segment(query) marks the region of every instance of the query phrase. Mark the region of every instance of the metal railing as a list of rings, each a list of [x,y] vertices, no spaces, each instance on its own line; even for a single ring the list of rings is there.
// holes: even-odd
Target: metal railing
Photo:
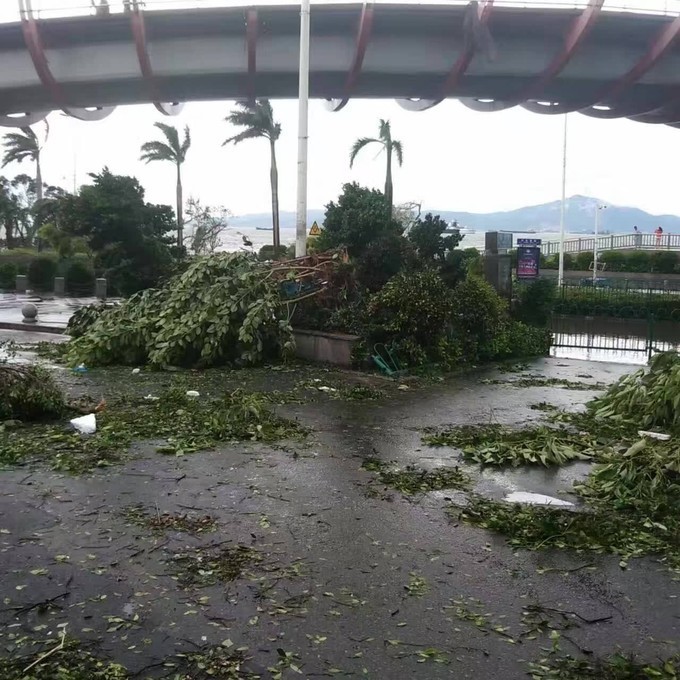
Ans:
[[[599,236],[597,240],[597,251],[616,250],[680,250],[680,234],[663,234],[659,236],[655,234],[636,234],[615,234]],[[564,253],[594,252],[595,244],[595,236],[566,239],[564,243]],[[560,241],[551,241],[541,244],[541,253],[547,256],[560,253]]]
[[[669,16],[680,16],[680,0],[605,0],[604,11],[617,12],[630,12],[648,15]],[[31,0],[35,17],[43,19],[72,16],[92,15],[94,11],[90,0]],[[235,7],[252,5],[244,0],[144,0],[139,2],[147,11],[181,9]],[[587,5],[589,0],[494,0],[494,7],[503,8],[534,9],[584,9]],[[419,5],[467,5],[470,0],[375,0],[373,4],[400,4]],[[0,23],[18,21],[20,14],[17,0],[0,0]],[[122,13],[124,9],[123,0],[108,0],[111,13]],[[265,0],[254,4],[261,5],[290,5],[295,3],[290,0]],[[312,5],[346,4],[346,0],[313,0]],[[98,5],[100,0],[94,0]]]

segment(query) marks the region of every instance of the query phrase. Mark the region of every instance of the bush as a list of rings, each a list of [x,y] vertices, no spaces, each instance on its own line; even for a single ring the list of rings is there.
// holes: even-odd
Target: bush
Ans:
[[[358,283],[372,292],[379,290],[394,276],[402,270],[412,265],[415,260],[415,254],[411,245],[408,240],[397,234],[385,234],[369,244],[362,255],[357,261],[356,271]]]
[[[482,275],[482,270],[483,262],[481,253],[475,248],[469,248],[461,250],[454,250],[447,253],[444,264],[440,267],[440,274],[449,287],[453,288],[459,283],[466,279],[470,275]]]
[[[67,334],[73,338],[78,338],[85,334],[90,328],[100,317],[106,311],[112,307],[104,303],[94,303],[87,306],[82,307],[75,311],[69,320],[66,330]]]
[[[388,210],[384,194],[380,191],[364,188],[355,183],[343,185],[343,192],[336,203],[331,201],[326,207],[323,230],[317,241],[317,249],[321,251],[345,246],[350,256],[355,257],[361,256],[370,243],[387,234],[401,234],[403,230],[399,222],[393,218]]]
[[[40,255],[30,262],[28,269],[28,281],[32,288],[41,291],[53,291],[54,285],[54,279],[57,273],[57,264],[54,257],[46,255]]]
[[[496,292],[490,284],[475,276],[471,276],[453,289],[451,296],[453,335],[457,344],[461,347],[463,356],[471,362],[483,361],[492,359],[496,356],[495,340],[505,328],[508,319],[507,304]]]
[[[39,255],[36,250],[29,248],[16,248],[14,249],[0,251],[0,263],[13,263],[16,265],[18,274],[27,274],[29,264]]]
[[[549,279],[539,279],[530,283],[524,284],[520,283],[516,285],[517,297],[516,304],[513,310],[513,316],[518,320],[531,325],[543,327],[548,325],[557,297],[557,287],[554,281]]]
[[[549,354],[553,338],[551,330],[528,325],[519,321],[510,321],[494,340],[495,359],[525,358],[539,356],[545,356]]]
[[[286,246],[282,245],[276,247],[270,244],[268,244],[261,247],[258,253],[258,260],[263,261],[281,260],[292,259],[295,257],[295,245]]]
[[[257,364],[267,359],[278,357],[293,346],[287,311],[280,296],[278,283],[271,277],[271,270],[248,253],[218,253],[195,259],[185,271],[172,277],[162,289],[142,291],[101,315],[82,336],[69,343],[68,359],[73,364],[84,363],[89,366],[119,363],[147,363],[159,367],[174,365],[205,367],[226,364],[241,366]]]
[[[88,262],[78,259],[70,262],[67,266],[65,273],[65,281],[66,289],[70,294],[77,295],[93,295],[95,284],[95,273],[92,267]]]
[[[680,270],[680,260],[677,253],[672,251],[664,251],[652,253],[650,259],[651,263],[650,272],[668,274],[674,273]]]
[[[14,262],[0,262],[0,289],[7,290],[14,290],[16,283],[16,277],[18,273],[17,267]]]
[[[0,420],[16,419],[30,421],[61,416],[66,409],[63,397],[50,374],[44,368],[33,366],[23,366],[2,364],[0,368]]]
[[[593,261],[593,253],[590,251],[585,251],[577,254],[574,259],[574,268],[578,271],[588,271]]]

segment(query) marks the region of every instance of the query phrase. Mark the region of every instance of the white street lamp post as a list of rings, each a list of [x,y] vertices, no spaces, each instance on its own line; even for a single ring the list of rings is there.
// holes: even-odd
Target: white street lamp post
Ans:
[[[595,224],[594,245],[593,252],[593,286],[597,285],[596,284],[597,276],[598,254],[598,235],[599,229],[600,211],[605,209],[608,207],[605,205],[596,205]]]
[[[310,0],[301,0],[300,29],[299,82],[298,133],[297,213],[296,218],[296,257],[302,257],[306,255],[307,222],[307,190],[308,168],[308,119],[309,85],[310,24]]]
[[[563,158],[562,177],[562,195],[560,221],[560,243],[558,265],[558,285],[562,287],[564,279],[564,252],[565,230],[566,191],[567,150],[568,115],[565,115],[564,120]]]

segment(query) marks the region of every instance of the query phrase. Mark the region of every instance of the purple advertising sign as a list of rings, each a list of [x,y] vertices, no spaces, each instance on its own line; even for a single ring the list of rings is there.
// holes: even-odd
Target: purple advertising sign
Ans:
[[[540,249],[541,239],[518,239],[517,258],[517,275],[518,279],[535,279],[539,277],[540,259]]]

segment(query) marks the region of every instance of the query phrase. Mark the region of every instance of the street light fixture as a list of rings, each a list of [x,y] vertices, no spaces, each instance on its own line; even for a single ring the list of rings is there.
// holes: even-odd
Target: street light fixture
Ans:
[[[597,275],[598,253],[598,238],[600,215],[600,211],[607,209],[607,205],[597,205],[595,213],[595,232],[594,236],[593,259],[593,286],[596,286]]]

